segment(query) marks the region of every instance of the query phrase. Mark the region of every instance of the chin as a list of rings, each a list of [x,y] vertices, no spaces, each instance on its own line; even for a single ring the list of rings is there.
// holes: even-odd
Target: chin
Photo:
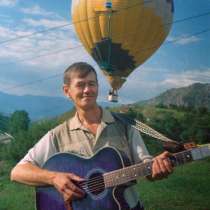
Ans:
[[[91,103],[90,104],[90,100],[88,103],[84,103],[80,106],[84,109],[87,110],[95,108],[97,104],[96,105],[96,101],[94,101]]]

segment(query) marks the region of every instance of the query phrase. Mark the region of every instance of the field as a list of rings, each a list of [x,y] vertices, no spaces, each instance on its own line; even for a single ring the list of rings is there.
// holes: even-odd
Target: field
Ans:
[[[176,168],[174,172],[171,176],[164,180],[160,181],[151,182],[144,179],[139,180],[138,188],[141,197],[145,204],[146,210],[210,210],[210,158],[205,160],[195,162]],[[28,187],[18,184],[10,182],[8,175],[12,164],[7,162],[0,162],[0,210],[35,210],[35,200],[34,191],[32,187]]]

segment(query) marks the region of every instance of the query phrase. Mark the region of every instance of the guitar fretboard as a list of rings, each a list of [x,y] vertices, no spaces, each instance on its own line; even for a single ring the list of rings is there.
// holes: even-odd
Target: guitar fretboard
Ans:
[[[104,179],[105,187],[112,187],[126,183],[130,181],[135,180],[139,177],[143,177],[146,176],[151,175],[152,171],[152,161],[150,161],[146,163],[141,163],[137,164],[127,167],[110,172],[106,173],[103,175]],[[210,145],[208,145],[202,147],[184,151],[175,154],[169,158],[172,163],[174,166],[178,166],[194,160],[198,160],[210,156]]]

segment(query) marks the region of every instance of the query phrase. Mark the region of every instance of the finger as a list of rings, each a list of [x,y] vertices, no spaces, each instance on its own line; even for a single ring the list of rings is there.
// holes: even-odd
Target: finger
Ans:
[[[162,179],[164,176],[165,178],[168,173],[166,173],[166,170],[163,164],[161,159],[160,158],[156,158],[154,162],[154,171],[153,178],[158,179]]]
[[[159,170],[159,165],[156,159],[154,159],[152,167],[152,178],[158,179],[159,178],[159,174],[160,168]]]
[[[168,159],[164,159],[163,161],[163,165],[164,164],[166,169],[169,174],[172,173],[173,169],[173,167],[171,161]]]
[[[73,210],[73,209],[70,202],[65,202],[65,206],[66,210]]]
[[[64,189],[66,190],[63,192],[64,201],[71,201],[77,198],[81,198],[84,196],[80,194],[72,191],[68,189]]]
[[[159,167],[159,172],[165,174],[165,173],[167,170],[166,166],[165,168],[164,159],[162,158],[158,158],[157,161],[157,163]]]
[[[76,181],[81,182],[85,180],[85,179],[81,177],[71,173],[68,174],[68,175],[70,179]]]
[[[82,197],[84,195],[84,191],[73,183],[71,180],[70,182],[66,184],[67,189],[68,189],[74,192],[75,193],[80,194]]]
[[[167,151],[164,151],[161,155],[162,158],[170,157],[171,154]]]
[[[173,168],[171,164],[171,163],[168,158],[159,158],[157,161],[159,165],[160,169],[160,174],[162,175],[162,179],[164,177],[166,177],[171,173],[172,173]]]
[[[169,158],[170,158],[171,154],[168,152],[166,151],[160,155],[160,160],[162,163],[163,168],[166,170],[167,170],[168,173],[171,173],[173,171],[173,167],[171,162]]]

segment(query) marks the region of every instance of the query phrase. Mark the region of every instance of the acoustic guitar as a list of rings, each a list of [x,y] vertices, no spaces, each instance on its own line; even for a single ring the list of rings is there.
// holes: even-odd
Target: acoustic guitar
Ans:
[[[73,210],[130,210],[130,209],[127,203],[124,199],[123,194],[127,187],[135,180],[140,177],[143,177],[151,174],[152,166],[152,161],[146,163],[142,163],[131,165],[126,155],[112,147],[106,147],[97,152],[92,158],[85,158],[69,153],[58,153],[53,156],[45,163],[43,168],[51,171],[68,172],[74,173],[86,179],[84,182],[79,183],[79,186],[86,192],[86,196],[82,199],[72,201],[72,206]],[[63,198],[59,192],[52,186],[36,187],[36,204],[37,210],[66,210]],[[174,154],[170,159],[173,165],[176,166],[195,160],[199,160],[204,158],[210,156],[210,144],[204,146],[187,150]]]

